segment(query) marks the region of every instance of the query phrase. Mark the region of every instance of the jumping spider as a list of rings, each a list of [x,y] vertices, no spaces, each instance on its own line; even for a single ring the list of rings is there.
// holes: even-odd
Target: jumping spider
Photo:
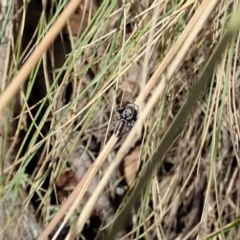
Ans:
[[[118,114],[114,122],[114,127],[115,125],[114,132],[115,136],[118,137],[130,131],[132,127],[136,121],[138,116],[138,107],[136,104],[128,102],[127,102],[117,109]]]

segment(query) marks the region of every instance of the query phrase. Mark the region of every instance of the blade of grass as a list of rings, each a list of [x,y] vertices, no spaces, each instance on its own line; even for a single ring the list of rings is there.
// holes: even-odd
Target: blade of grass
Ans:
[[[210,234],[205,238],[203,238],[208,240],[212,239],[217,236],[223,232],[225,233],[231,230],[234,226],[238,226],[240,222],[240,218],[236,218],[235,220],[224,226],[223,227],[223,228],[216,231]]]
[[[10,17],[11,19],[10,15],[12,12],[14,0],[12,0],[8,5],[8,9],[6,15],[4,16],[4,20],[2,26],[1,25],[0,39],[1,44],[3,39],[3,38],[5,34],[6,28],[8,24]]]

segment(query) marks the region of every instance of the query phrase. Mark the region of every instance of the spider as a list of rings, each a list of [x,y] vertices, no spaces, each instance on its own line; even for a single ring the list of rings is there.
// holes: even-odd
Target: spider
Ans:
[[[137,119],[138,115],[138,107],[136,104],[128,102],[127,102],[117,109],[118,114],[114,122],[114,127],[115,125],[114,132],[115,136],[118,137],[130,131],[132,127]]]

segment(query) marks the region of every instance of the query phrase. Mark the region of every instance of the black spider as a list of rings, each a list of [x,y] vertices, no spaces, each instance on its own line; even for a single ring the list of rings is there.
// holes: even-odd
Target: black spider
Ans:
[[[138,107],[136,104],[128,102],[127,102],[117,109],[118,114],[114,122],[114,126],[115,126],[114,130],[114,134],[118,137],[130,131],[132,127],[136,121],[138,116]]]

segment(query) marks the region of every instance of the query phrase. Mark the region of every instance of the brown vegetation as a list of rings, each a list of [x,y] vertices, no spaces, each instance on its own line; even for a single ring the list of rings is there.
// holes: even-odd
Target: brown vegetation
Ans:
[[[47,1],[44,6],[41,1],[32,0],[28,3],[19,0],[13,3],[9,17],[6,8],[1,4],[2,16],[8,16],[9,21],[0,45],[1,77],[1,91],[8,90],[0,97],[1,123],[0,127],[1,161],[0,239],[44,239],[48,236],[54,239],[101,239],[108,232],[118,213],[125,206],[126,200],[141,174],[143,169],[147,166],[169,126],[184,103],[204,66],[223,35],[233,11],[237,8],[239,1],[170,1],[130,1],[123,4],[124,1],[71,1],[69,5],[77,2],[78,9],[69,10],[69,18],[63,19],[67,4],[60,1]],[[142,192],[123,229],[115,235],[115,239],[204,239],[211,237],[215,239],[236,239],[240,236],[239,219],[240,190],[239,155],[240,124],[239,117],[240,104],[239,85],[239,35],[237,35],[219,60],[211,80],[184,123],[179,125],[179,134],[174,140],[163,161]],[[128,134],[116,138],[113,134],[117,107],[128,101],[138,103],[140,116],[159,85],[161,90],[143,124],[138,129],[138,136],[125,151],[120,164],[116,161],[117,152],[124,143]],[[63,20],[64,25],[59,35],[48,37],[52,26],[61,29],[60,25],[53,25],[57,18]],[[44,40],[46,52],[37,53]],[[28,59],[36,53],[36,59],[31,64]],[[21,68],[27,71],[21,75]]]

